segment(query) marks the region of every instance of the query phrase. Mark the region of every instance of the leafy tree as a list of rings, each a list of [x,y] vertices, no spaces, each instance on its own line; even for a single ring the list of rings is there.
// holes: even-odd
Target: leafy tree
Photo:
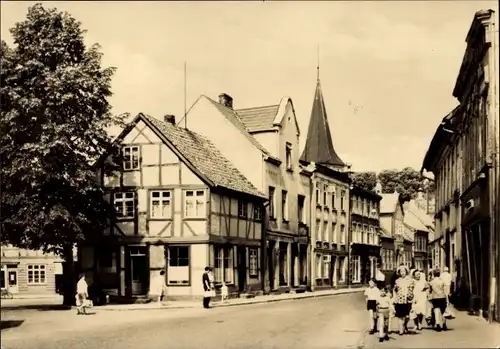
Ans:
[[[101,68],[101,55],[97,43],[88,49],[84,43],[85,31],[81,29],[81,24],[68,13],[44,8],[40,3],[29,8],[26,19],[18,23],[10,30],[14,44],[12,48],[2,41],[1,80],[0,96],[2,101],[0,126],[1,196],[1,213],[2,243],[8,243],[21,248],[38,249],[59,254],[65,259],[65,304],[73,304],[75,281],[73,267],[73,247],[79,243],[98,239],[106,223],[112,208],[106,202],[96,174],[96,164],[107,154],[116,159],[120,159],[118,146],[114,144],[106,131],[109,127],[123,125],[123,117],[111,115],[108,99],[111,95],[110,86],[114,68]],[[118,168],[118,161],[109,160],[103,166],[104,173],[111,173]]]
[[[351,179],[353,180],[353,184],[361,188],[368,190],[373,190],[376,185],[377,181],[377,174],[374,172],[356,172],[351,174]]]
[[[383,193],[393,193],[396,189],[402,201],[408,201],[416,197],[419,189],[425,189],[424,180],[419,172],[409,167],[400,170],[385,170],[379,173],[378,177],[381,183]]]

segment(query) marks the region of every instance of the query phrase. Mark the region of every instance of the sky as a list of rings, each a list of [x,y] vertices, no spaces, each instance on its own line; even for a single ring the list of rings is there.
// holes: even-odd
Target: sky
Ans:
[[[56,7],[72,14],[87,31],[86,40],[88,44],[99,43],[104,54],[103,65],[118,68],[112,83],[113,96],[110,100],[114,113],[127,112],[134,116],[141,111],[161,119],[165,114],[175,114],[179,120],[184,113],[184,62],[187,67],[187,109],[202,93],[214,99],[222,92],[232,95],[235,109],[276,104],[286,95],[292,98],[301,133],[300,148],[304,146],[315,90],[318,59],[320,67],[320,77],[335,149],[342,159],[351,165],[354,171],[380,171],[384,169],[401,169],[408,166],[420,170],[423,158],[434,133],[442,118],[458,104],[452,93],[465,48],[465,39],[475,12],[481,9],[497,9],[497,1],[380,1],[210,2],[110,2],[59,1],[43,3],[45,7]],[[27,9],[35,2],[1,1],[1,38],[11,44],[9,28],[26,17]]]

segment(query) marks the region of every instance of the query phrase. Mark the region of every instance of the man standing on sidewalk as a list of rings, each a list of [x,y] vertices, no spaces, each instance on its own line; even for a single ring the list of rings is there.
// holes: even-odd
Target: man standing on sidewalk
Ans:
[[[203,286],[204,290],[203,307],[205,308],[209,308],[209,305],[212,294],[211,282],[209,272],[210,274],[210,268],[206,267],[202,277]]]

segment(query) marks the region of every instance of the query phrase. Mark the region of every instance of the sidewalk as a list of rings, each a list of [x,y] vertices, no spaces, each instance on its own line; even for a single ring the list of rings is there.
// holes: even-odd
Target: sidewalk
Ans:
[[[218,302],[212,302],[210,307],[218,307],[237,306],[264,303],[291,300],[329,296],[359,292],[363,292],[366,288],[355,288],[353,289],[347,288],[345,289],[341,289],[320,291],[300,293],[299,294],[291,293],[276,295],[266,295],[253,298],[237,298],[228,300],[224,303]],[[173,301],[169,302],[168,300],[160,305],[155,302],[153,302],[146,304],[114,304],[96,307],[100,311],[119,311],[142,310],[182,309],[202,308],[201,301]]]
[[[366,335],[363,342],[359,347],[370,348],[397,348],[401,349],[410,348],[497,348],[500,344],[500,324],[497,323],[489,324],[483,319],[475,316],[471,316],[464,312],[454,310],[455,318],[447,321],[448,331],[436,332],[431,329],[425,329],[418,333],[400,336],[394,332],[396,327],[393,325],[393,333],[389,335],[391,340],[378,343],[378,335]]]

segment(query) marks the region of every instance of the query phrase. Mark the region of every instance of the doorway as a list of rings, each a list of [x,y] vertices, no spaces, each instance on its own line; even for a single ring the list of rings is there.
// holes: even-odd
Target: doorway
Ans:
[[[133,296],[141,295],[145,295],[147,293],[149,280],[149,271],[147,251],[147,247],[143,246],[129,246],[130,270],[131,288]]]
[[[8,269],[7,275],[8,277],[8,290],[12,293],[18,293],[19,289],[18,288],[18,274],[17,269]]]
[[[246,275],[247,269],[247,261],[246,246],[238,246],[237,249],[238,272],[238,291],[241,293],[245,291],[247,273]]]
[[[270,289],[273,290],[275,289],[275,260],[276,256],[275,249],[275,245],[276,241],[271,240],[267,243],[269,243],[267,247],[267,261],[269,285]]]

